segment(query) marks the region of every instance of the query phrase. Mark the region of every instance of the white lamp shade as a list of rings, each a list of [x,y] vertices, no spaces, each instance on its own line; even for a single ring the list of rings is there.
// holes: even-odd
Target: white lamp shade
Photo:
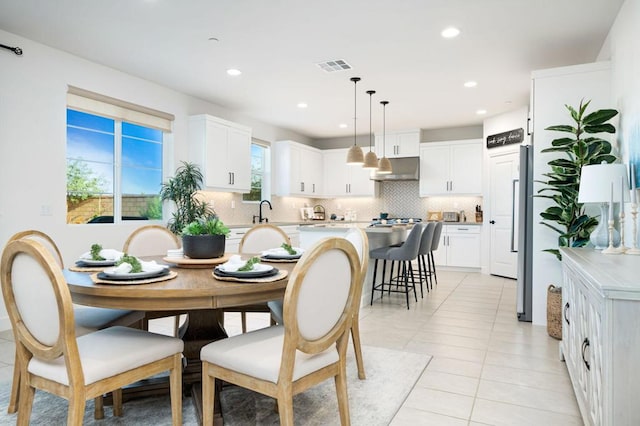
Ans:
[[[621,199],[621,190],[623,191],[624,201],[629,201],[628,181],[626,166],[623,164],[597,164],[593,165],[582,166],[581,172],[578,201],[580,203],[605,203],[610,201],[612,197],[611,190],[613,182],[613,201],[618,203]]]

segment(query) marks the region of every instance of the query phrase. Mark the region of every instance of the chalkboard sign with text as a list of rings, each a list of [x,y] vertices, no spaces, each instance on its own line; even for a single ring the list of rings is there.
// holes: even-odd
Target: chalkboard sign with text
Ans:
[[[524,139],[524,130],[525,129],[521,128],[516,129],[489,136],[487,138],[486,144],[487,148],[493,148],[511,144],[516,144],[521,143]]]

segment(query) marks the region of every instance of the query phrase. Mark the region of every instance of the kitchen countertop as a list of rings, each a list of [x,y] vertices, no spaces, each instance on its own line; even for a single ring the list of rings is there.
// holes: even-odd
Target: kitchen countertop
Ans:
[[[350,228],[356,226],[365,228],[368,227],[371,221],[283,221],[281,222],[267,222],[270,224],[278,226],[298,226],[308,228],[308,227],[325,228],[329,227],[338,228]],[[484,224],[481,222],[443,222],[443,225],[452,225],[479,226]],[[247,224],[237,224],[227,225],[227,227],[231,229],[244,228],[250,228],[256,225],[249,223]],[[370,230],[374,228],[366,228]],[[427,223],[425,220],[423,223]],[[402,224],[397,226],[403,226]]]

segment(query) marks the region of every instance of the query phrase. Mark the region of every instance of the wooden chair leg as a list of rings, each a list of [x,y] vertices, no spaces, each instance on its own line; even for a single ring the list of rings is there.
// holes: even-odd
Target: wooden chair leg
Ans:
[[[173,367],[170,371],[170,393],[172,413],[172,422],[173,426],[182,426],[182,361],[181,354],[176,354],[174,357],[174,362]]]
[[[213,426],[215,404],[214,400],[215,396],[215,379],[209,375],[209,363],[203,361],[202,370],[202,411],[203,409],[202,418],[202,422],[203,426]]]
[[[113,391],[112,390],[113,408],[113,415],[119,417],[123,416],[122,399],[122,389],[117,389]]]
[[[25,382],[21,376],[19,395],[18,401],[19,399],[18,415],[17,426],[28,426],[30,423],[30,419],[35,392],[35,388],[28,386]]]
[[[104,403],[103,396],[99,396],[95,398],[94,399],[94,419],[99,420],[104,419]]]
[[[361,347],[361,344],[359,332],[359,315],[356,313],[353,318],[351,333],[353,344],[356,360],[358,372],[358,378],[361,380],[365,380],[366,378]]]
[[[9,403],[7,410],[8,414],[13,414],[17,411],[18,407],[19,400],[20,378],[20,371],[19,359],[16,351],[14,361],[13,378],[11,391]]]
[[[335,377],[335,383],[339,409],[340,415],[341,425],[346,426],[350,425],[350,419],[349,410],[347,389],[346,378],[346,371],[342,371],[337,375]]]
[[[242,332],[243,334],[247,332],[247,325],[246,312],[241,312],[241,318]]]
[[[77,393],[70,396],[69,400],[67,422],[68,426],[72,425],[75,426],[81,426],[83,423],[84,414],[86,405],[86,401],[83,394],[79,395]]]
[[[280,422],[280,426],[294,426],[293,401],[293,397],[291,393],[278,397],[278,407]]]

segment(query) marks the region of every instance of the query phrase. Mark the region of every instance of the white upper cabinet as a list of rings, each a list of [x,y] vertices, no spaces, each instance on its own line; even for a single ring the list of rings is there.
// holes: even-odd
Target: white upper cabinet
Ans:
[[[350,166],[346,164],[346,161],[348,149],[332,149],[323,151],[324,159],[324,183],[325,195],[328,197],[348,197],[375,196],[375,182],[370,179],[371,172],[359,166]]]
[[[205,188],[230,192],[241,192],[245,193],[250,191],[251,160],[251,128],[208,115],[197,115],[189,117],[189,149],[191,161],[199,165],[203,173]]]
[[[380,132],[375,135],[375,151],[379,157],[385,156],[388,158],[411,157],[415,157],[419,156],[420,140],[420,129],[413,129],[411,130],[387,132],[383,151],[383,136]],[[363,147],[363,150],[367,151],[368,147]]]
[[[321,197],[323,194],[323,156],[322,151],[293,141],[277,141],[274,145],[274,160],[275,194],[279,196],[292,196]]]
[[[420,196],[445,195],[481,195],[482,189],[482,139],[471,140],[427,143],[420,144]]]

